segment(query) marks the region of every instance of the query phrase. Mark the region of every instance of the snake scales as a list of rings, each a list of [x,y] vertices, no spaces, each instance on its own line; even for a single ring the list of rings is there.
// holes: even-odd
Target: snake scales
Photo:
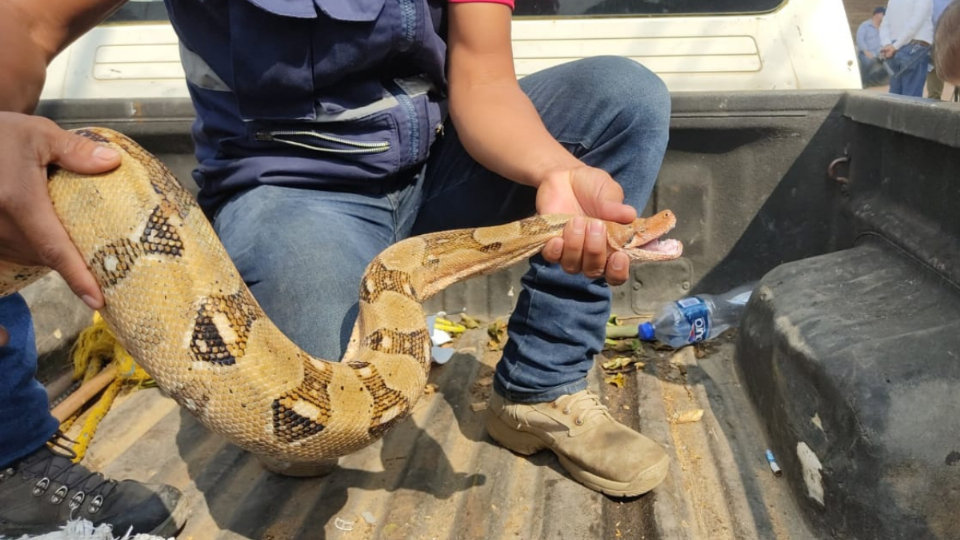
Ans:
[[[56,212],[102,288],[106,303],[101,313],[121,343],[168,394],[211,429],[251,452],[286,461],[307,463],[344,455],[371,443],[409,415],[423,391],[430,368],[431,343],[420,303],[445,287],[475,274],[495,271],[534,255],[548,239],[560,235],[568,216],[537,216],[501,226],[441,232],[407,239],[386,249],[370,263],[359,287],[358,345],[339,363],[314,358],[303,352],[271,323],[252,296],[195,201],[161,162],[124,135],[98,127],[75,132],[121,151],[122,163],[117,169],[102,175],[83,176],[62,170],[52,172],[48,186]],[[664,260],[679,257],[682,245],[672,240],[661,243],[656,239],[673,227],[676,219],[667,211],[628,226],[608,224],[609,249],[621,249],[638,260]],[[47,272],[46,268],[17,266],[0,261],[0,297],[20,289]]]

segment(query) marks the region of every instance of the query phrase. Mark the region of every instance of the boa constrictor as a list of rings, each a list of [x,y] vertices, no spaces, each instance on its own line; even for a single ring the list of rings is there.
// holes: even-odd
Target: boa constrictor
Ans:
[[[495,271],[536,254],[548,239],[559,235],[570,216],[543,215],[496,227],[448,231],[410,238],[388,248],[370,263],[359,287],[358,347],[340,363],[313,358],[287,339],[268,319],[251,294],[194,199],[159,160],[124,135],[97,127],[76,132],[121,151],[122,165],[107,174],[84,176],[61,170],[52,173],[48,186],[57,214],[102,288],[106,304],[101,313],[119,340],[159,386],[209,428],[253,453],[294,463],[312,463],[350,453],[371,443],[411,413],[424,388],[430,367],[431,342],[420,303],[448,285],[476,274]],[[675,217],[668,211],[627,226],[608,223],[610,250],[621,250],[638,260],[665,260],[679,257],[682,246],[675,240],[660,242],[659,237],[675,225]],[[0,296],[14,292],[46,273],[47,269],[0,263]]]

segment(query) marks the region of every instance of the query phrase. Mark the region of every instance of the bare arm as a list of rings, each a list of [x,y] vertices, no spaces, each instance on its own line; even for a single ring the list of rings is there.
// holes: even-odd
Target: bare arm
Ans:
[[[881,46],[885,48],[892,45],[893,40],[891,32],[889,19],[886,17],[884,17],[879,29],[880,40]]]
[[[48,63],[70,43],[121,5],[124,0],[2,0],[0,4],[0,78],[0,131],[4,134],[0,141],[0,259],[22,264],[47,266],[59,272],[76,295],[80,297],[92,308],[100,308],[103,297],[92,275],[56,216],[47,189],[46,167],[51,163],[81,173],[99,173],[116,167],[120,158],[114,151],[100,147],[90,140],[68,133],[49,120],[31,115],[39,100]],[[6,341],[6,333],[0,330],[0,344]]]
[[[558,262],[570,273],[582,272],[593,279],[603,274],[612,285],[622,283],[628,276],[628,261],[618,253],[607,262],[604,226],[591,218],[627,223],[636,218],[636,210],[624,204],[622,188],[604,171],[585,165],[556,141],[543,124],[536,109],[519,86],[514,68],[510,34],[511,11],[501,3],[451,3],[448,41],[450,114],[463,145],[470,155],[485,167],[509,179],[537,189],[537,212],[542,213],[563,213],[577,215],[568,225],[562,239],[554,239],[544,248],[543,255],[549,262]]]
[[[69,44],[121,6],[125,0],[65,0],[53,1],[31,0],[6,0],[0,3],[0,50],[5,51],[0,57],[0,73],[5,74],[0,80],[0,110],[28,113],[34,109],[43,86],[46,68],[50,61]]]
[[[450,112],[464,146],[474,158],[498,174],[526,185],[538,187],[543,172],[555,168],[580,166],[580,162],[560,145],[547,131],[534,107],[518,85],[514,67],[510,31],[511,12],[506,5],[488,3],[450,4],[449,63]],[[508,130],[503,129],[504,124],[510,126]]]

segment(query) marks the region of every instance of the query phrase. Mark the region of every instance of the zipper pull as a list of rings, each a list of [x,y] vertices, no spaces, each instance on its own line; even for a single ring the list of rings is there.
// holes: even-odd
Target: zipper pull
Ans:
[[[255,134],[255,140],[260,141],[273,141],[274,139],[273,135],[267,131],[257,131]]]

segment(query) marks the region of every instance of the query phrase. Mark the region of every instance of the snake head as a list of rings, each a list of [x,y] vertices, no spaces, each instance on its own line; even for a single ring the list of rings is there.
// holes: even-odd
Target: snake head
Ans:
[[[673,229],[676,224],[676,216],[669,210],[664,210],[655,215],[648,218],[639,218],[627,225],[607,223],[609,248],[611,252],[616,251],[625,252],[633,261],[660,261],[676,259],[682,254],[683,245],[680,241],[672,239],[662,239],[661,237]]]

